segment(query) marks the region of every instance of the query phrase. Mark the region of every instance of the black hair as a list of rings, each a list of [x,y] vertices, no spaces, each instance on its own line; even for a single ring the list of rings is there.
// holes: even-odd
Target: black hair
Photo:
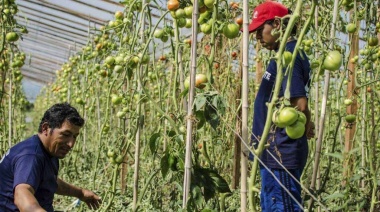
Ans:
[[[39,133],[42,133],[42,125],[45,123],[49,124],[48,125],[52,130],[56,128],[60,128],[64,122],[66,120],[75,125],[81,127],[84,125],[84,120],[80,115],[77,110],[68,103],[58,103],[49,108],[44,114],[41,120],[38,130]]]

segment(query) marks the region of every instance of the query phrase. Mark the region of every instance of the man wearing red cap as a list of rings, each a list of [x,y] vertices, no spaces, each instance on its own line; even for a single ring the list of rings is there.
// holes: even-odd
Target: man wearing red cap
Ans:
[[[271,131],[267,141],[269,147],[264,150],[260,158],[263,163],[260,166],[260,171],[262,182],[261,195],[260,193],[262,211],[276,211],[286,212],[303,211],[301,195],[301,186],[295,179],[299,180],[307,160],[308,152],[307,138],[314,137],[313,124],[310,120],[310,112],[308,108],[308,93],[310,77],[310,64],[304,52],[300,51],[296,57],[291,81],[290,94],[290,101],[292,105],[305,114],[307,118],[306,125],[306,133],[300,139],[293,139],[289,138],[284,129],[277,127]],[[271,1],[267,1],[257,6],[254,10],[252,20],[249,26],[249,33],[256,33],[256,40],[260,42],[261,46],[269,50],[278,51],[280,43],[280,33],[272,33],[276,30],[281,30],[285,31],[289,18],[288,16],[291,12],[283,5],[279,3]],[[270,60],[262,79],[254,104],[254,112],[252,132],[252,141],[254,145],[257,145],[264,129],[265,122],[267,115],[267,108],[266,103],[271,101],[275,84],[277,70],[276,60]],[[296,33],[296,27],[294,27],[286,45],[286,51],[293,52],[297,41],[293,37]],[[287,76],[285,76],[282,85],[279,97],[283,97],[287,82]],[[248,158],[253,159],[252,154]],[[282,188],[284,185],[286,189]]]

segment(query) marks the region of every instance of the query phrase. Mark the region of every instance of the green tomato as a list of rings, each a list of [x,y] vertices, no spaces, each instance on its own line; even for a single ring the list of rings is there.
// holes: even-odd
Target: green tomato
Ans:
[[[204,5],[208,8],[213,8],[214,4],[215,4],[215,0],[204,0]]]
[[[356,24],[354,23],[350,23],[346,25],[346,30],[348,33],[352,33],[356,32]]]
[[[292,107],[284,107],[279,113],[278,120],[278,124],[282,126],[288,126],[294,124],[297,120],[299,115],[296,109]]]
[[[187,20],[184,18],[179,18],[177,21],[177,26],[181,28],[185,27],[187,23]]]
[[[176,10],[175,13],[176,19],[185,18],[186,14],[184,9],[180,8]]]
[[[18,40],[19,39],[19,35],[15,32],[8,32],[6,35],[6,41],[10,42],[14,42]]]
[[[379,45],[378,44],[378,38],[374,36],[372,36],[368,38],[368,45],[372,47]]]
[[[354,102],[350,99],[345,99],[344,102],[345,105],[348,106],[352,104]]]
[[[348,114],[350,115],[346,115],[345,118],[346,122],[351,123],[355,122],[356,118],[357,117],[353,114]]]
[[[120,105],[118,104],[122,103],[122,97],[115,94],[113,94],[111,98],[112,103],[115,105]]]
[[[193,10],[193,6],[188,6],[184,8],[185,13],[185,17],[188,18],[192,18]]]
[[[164,33],[164,31],[160,29],[156,29],[154,32],[153,36],[156,38],[161,39],[163,37]]]
[[[104,62],[108,65],[113,65],[115,62],[115,58],[113,56],[110,56],[106,57]]]
[[[292,53],[288,51],[284,51],[283,56],[283,62],[285,67],[287,67],[290,63],[292,59]]]
[[[300,138],[304,135],[305,131],[305,124],[301,122],[297,121],[293,124],[288,126],[286,126],[285,130],[287,135],[292,139],[296,139]]]
[[[190,19],[186,19],[186,22],[185,27],[187,28],[191,28],[192,26],[192,20]]]
[[[307,117],[306,116],[303,112],[297,111],[299,116],[298,117],[297,122],[300,122],[304,124],[305,125],[307,121]]]
[[[228,23],[230,24],[226,24],[223,28],[223,33],[227,38],[231,39],[236,38],[239,34],[239,32],[240,28],[238,24],[234,23]]]
[[[325,58],[323,62],[323,64],[324,68],[330,71],[335,71],[339,69],[342,63],[342,56],[340,52],[336,50],[328,52],[328,53]]]

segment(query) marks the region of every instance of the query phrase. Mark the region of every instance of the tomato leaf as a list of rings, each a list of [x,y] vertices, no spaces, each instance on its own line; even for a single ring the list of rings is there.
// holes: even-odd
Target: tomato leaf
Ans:
[[[163,177],[164,178],[165,178],[169,170],[169,153],[168,155],[167,151],[161,159],[161,164],[160,162],[161,168],[161,173]]]
[[[192,197],[194,201],[194,202],[198,207],[201,206],[202,206],[203,202],[202,191],[200,187],[199,186],[195,186],[192,190]]]
[[[217,109],[219,114],[224,114],[225,112],[226,105],[224,100],[221,96],[217,95],[215,95],[212,100],[212,105]]]
[[[212,105],[208,104],[207,104],[204,111],[204,116],[206,120],[212,127],[215,130],[218,126],[220,122],[219,117],[217,112]]]
[[[334,193],[324,198],[324,200],[335,199],[333,200],[343,198],[346,196],[344,194],[340,193]]]
[[[161,135],[158,131],[157,133],[152,134],[149,140],[149,146],[152,153],[153,155],[156,152],[159,140],[159,139]]]
[[[176,134],[177,133],[173,130],[168,130],[167,133],[168,136],[171,137],[175,136]]]
[[[215,186],[216,186],[216,190],[221,193],[229,193],[231,192],[229,188],[228,184],[225,179],[221,176],[215,171],[209,172],[212,179]]]
[[[207,100],[205,96],[203,95],[198,95],[195,97],[194,104],[196,108],[196,111],[200,110],[206,103]]]
[[[340,153],[326,153],[326,156],[329,156],[334,157],[340,160],[343,160],[343,155]]]
[[[226,181],[217,173],[217,171],[200,167],[194,167],[194,176],[191,178],[194,179],[193,183],[201,187],[203,187],[203,192],[204,198],[206,202],[215,196],[217,192],[223,193],[227,193],[231,192]]]

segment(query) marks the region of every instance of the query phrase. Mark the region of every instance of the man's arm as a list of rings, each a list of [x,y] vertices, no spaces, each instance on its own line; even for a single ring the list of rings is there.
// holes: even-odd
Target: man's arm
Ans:
[[[56,193],[57,194],[62,195],[75,197],[86,203],[91,209],[97,209],[101,203],[101,200],[99,196],[98,196],[93,192],[89,190],[78,187],[65,182],[59,178],[57,178],[57,182],[58,186]]]
[[[35,191],[34,191],[33,187],[27,184],[20,184],[15,187],[14,196],[14,203],[20,211],[21,212],[45,212],[45,211],[39,204],[37,200],[34,195]]]
[[[304,113],[307,119],[305,127],[305,132],[308,139],[313,138],[314,136],[314,129],[315,127],[314,122],[311,121],[311,115],[310,111],[308,107],[308,101],[306,97],[297,97],[295,98],[291,98],[291,100],[290,100],[293,107],[295,107],[300,111]]]

